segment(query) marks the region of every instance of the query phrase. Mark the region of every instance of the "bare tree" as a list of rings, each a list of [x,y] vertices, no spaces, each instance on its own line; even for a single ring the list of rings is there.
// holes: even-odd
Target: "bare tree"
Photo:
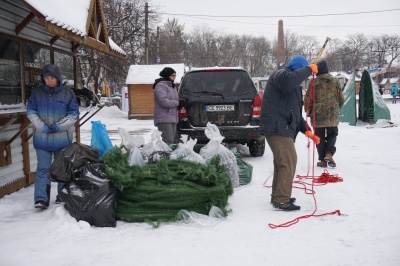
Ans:
[[[87,80],[91,80],[94,84],[96,94],[100,86],[104,83],[103,85],[113,86],[115,84],[122,84],[125,80],[127,71],[130,64],[141,64],[144,60],[144,12],[145,0],[103,0],[103,7],[104,15],[108,29],[108,36],[120,47],[127,53],[127,61],[114,58],[86,47],[83,47],[78,50],[78,62],[80,66],[80,75]],[[149,13],[150,26],[158,21],[158,15],[154,13]]]
[[[299,54],[304,56],[307,60],[309,63],[313,62],[319,51],[319,50],[316,37],[310,36],[299,36],[298,39],[298,46]]]
[[[158,55],[160,59],[160,63],[164,64],[173,63],[183,63],[184,59],[184,43],[185,45],[184,37],[184,25],[180,25],[176,19],[168,20],[161,29],[160,27],[159,35],[155,34],[151,35],[150,47],[151,47],[149,55],[155,63]],[[157,54],[157,39],[158,37],[159,49],[158,47],[159,54]]]

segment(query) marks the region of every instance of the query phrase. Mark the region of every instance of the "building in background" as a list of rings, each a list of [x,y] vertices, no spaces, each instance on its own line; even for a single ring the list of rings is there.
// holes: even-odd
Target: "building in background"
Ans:
[[[41,85],[41,80],[40,76],[45,65],[51,63],[59,65],[64,80],[77,85],[76,71],[77,67],[76,53],[78,46],[83,45],[121,59],[125,59],[125,52],[108,37],[102,6],[102,0],[76,0],[62,1],[40,0],[0,0],[0,158],[0,198],[34,182],[37,161],[32,142],[32,136],[33,130],[27,117],[25,104],[30,95],[32,89]],[[76,141],[80,141],[79,124],[76,124]]]

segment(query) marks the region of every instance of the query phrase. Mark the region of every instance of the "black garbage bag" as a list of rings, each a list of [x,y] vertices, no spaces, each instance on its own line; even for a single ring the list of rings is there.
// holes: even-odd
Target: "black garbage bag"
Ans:
[[[91,225],[99,227],[116,227],[116,207],[117,209],[116,189],[112,187],[110,182],[104,172],[105,167],[104,163],[96,163],[86,162],[80,169],[76,171],[73,181],[67,182],[62,190],[59,194],[59,196],[65,204],[64,206],[67,211],[78,221],[82,220],[87,222]]]
[[[98,158],[98,153],[97,149],[90,146],[74,142],[70,145],[62,150],[55,158],[53,162],[49,171],[49,177],[51,181],[56,182],[62,182],[64,183],[73,180],[76,173],[87,161],[92,162],[102,162]]]

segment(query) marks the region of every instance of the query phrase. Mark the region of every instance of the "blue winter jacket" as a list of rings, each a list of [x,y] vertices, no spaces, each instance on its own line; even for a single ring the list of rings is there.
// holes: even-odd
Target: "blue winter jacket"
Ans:
[[[398,95],[398,87],[396,83],[395,82],[392,86],[392,91],[391,95],[396,96]]]
[[[70,88],[61,87],[61,82],[59,72],[55,71],[55,73],[51,67],[49,64],[50,68],[46,69],[50,73],[54,72],[54,76],[59,80],[58,84],[54,89],[44,85],[40,88],[33,90],[27,104],[27,116],[32,123],[34,128],[33,144],[36,149],[51,150],[59,150],[65,148],[73,142],[73,134],[75,129],[74,125],[78,118],[79,114],[79,107],[74,93]]]

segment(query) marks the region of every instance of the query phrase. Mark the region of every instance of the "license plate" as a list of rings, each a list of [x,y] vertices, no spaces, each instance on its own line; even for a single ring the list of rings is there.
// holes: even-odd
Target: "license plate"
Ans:
[[[207,106],[206,107],[206,112],[211,112],[228,111],[234,111],[234,105],[209,105]]]

